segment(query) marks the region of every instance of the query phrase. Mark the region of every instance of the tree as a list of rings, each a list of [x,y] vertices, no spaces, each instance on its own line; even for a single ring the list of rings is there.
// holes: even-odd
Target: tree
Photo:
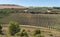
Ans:
[[[18,23],[16,22],[10,22],[9,25],[9,31],[10,35],[14,35],[19,32],[20,32],[20,28]]]

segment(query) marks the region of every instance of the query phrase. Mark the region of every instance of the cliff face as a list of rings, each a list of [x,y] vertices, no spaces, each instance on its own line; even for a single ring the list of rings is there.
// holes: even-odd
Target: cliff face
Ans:
[[[9,8],[16,8],[21,9],[25,9],[26,7],[18,5],[12,4],[0,4],[0,9]]]

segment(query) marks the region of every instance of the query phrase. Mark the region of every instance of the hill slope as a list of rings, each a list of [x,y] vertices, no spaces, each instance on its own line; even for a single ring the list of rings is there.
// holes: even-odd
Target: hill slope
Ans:
[[[0,9],[9,8],[13,8],[24,9],[26,7],[22,6],[13,4],[0,4]]]

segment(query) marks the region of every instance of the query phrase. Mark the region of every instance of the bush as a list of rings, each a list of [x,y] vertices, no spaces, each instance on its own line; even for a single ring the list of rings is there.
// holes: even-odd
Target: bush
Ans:
[[[20,32],[20,28],[18,23],[16,22],[10,22],[9,25],[9,31],[10,35],[14,35],[19,32]]]
[[[49,33],[49,36],[53,36],[53,34],[51,33]]]
[[[2,34],[2,27],[0,23],[0,34]]]
[[[21,34],[21,32],[19,32],[14,35],[20,36]]]
[[[37,34],[39,35],[35,35],[34,37],[45,37],[41,34]]]
[[[34,35],[41,34],[41,30],[40,29],[36,29],[34,32]]]
[[[23,36],[28,37],[28,33],[24,30],[23,29],[20,36]]]
[[[27,37],[28,37],[28,33],[24,30],[22,30],[22,31],[15,34],[18,36],[24,37],[22,36]]]

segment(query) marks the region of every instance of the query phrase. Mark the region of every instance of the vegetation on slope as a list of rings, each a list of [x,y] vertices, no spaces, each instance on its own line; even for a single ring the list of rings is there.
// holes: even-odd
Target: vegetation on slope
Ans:
[[[6,26],[2,26],[2,31],[4,35],[0,34],[0,37],[20,37],[21,36],[21,37],[60,37],[60,32],[54,29],[45,28],[45,27],[29,26],[29,25],[27,26],[27,25],[24,26],[24,25],[20,25],[20,28],[19,27],[16,27],[16,26],[18,26],[17,24],[16,26],[12,26],[15,25],[15,23],[13,24],[12,25],[11,24]],[[17,31],[18,33],[16,33],[16,34],[14,33],[15,35],[12,36],[12,35],[9,35],[10,33],[13,33],[13,32]],[[13,27],[15,31],[12,32],[10,32],[10,30],[13,30]],[[9,28],[8,26],[12,27],[12,29]],[[19,31],[17,31],[17,29],[20,29],[20,32]],[[15,27],[17,28],[15,29]],[[7,32],[10,32],[10,33]],[[11,25],[11,26],[10,25]]]
[[[60,26],[60,19],[59,21],[60,17],[60,14],[59,16],[60,10],[60,9],[56,8],[57,7],[52,8],[48,7],[50,8],[46,7],[37,7],[35,8],[28,9],[27,13],[26,11],[25,13],[24,10],[18,9],[12,9],[14,8],[10,9],[0,9],[0,23],[5,24],[6,24],[10,21],[17,21],[21,24],[26,25],[31,25],[40,26],[47,27],[51,27],[51,26],[55,28],[54,26],[57,26],[55,25]],[[46,12],[47,10],[52,11],[48,14],[43,12]],[[58,14],[55,14],[56,11]],[[54,14],[50,14],[52,12]],[[32,11],[33,14],[31,14]],[[38,11],[38,15],[37,13]],[[35,13],[36,13],[36,14],[35,15]],[[42,13],[44,14],[41,14]]]

